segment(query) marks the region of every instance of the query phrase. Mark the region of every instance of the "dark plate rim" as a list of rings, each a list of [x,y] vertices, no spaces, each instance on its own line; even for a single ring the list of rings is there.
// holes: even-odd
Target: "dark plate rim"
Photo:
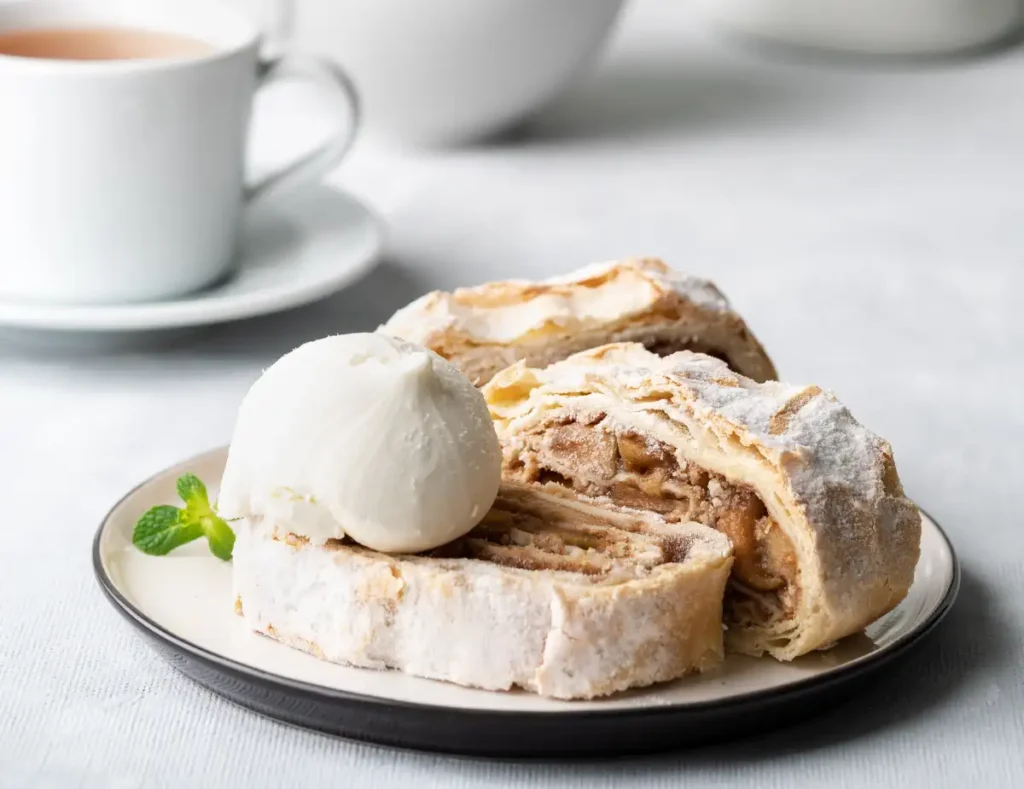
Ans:
[[[506,710],[438,705],[404,701],[351,692],[285,677],[223,656],[176,635],[146,615],[123,595],[103,567],[100,544],[114,511],[141,489],[174,468],[203,461],[209,456],[227,449],[222,446],[198,454],[152,474],[123,495],[104,515],[93,539],[92,557],[94,574],[103,593],[119,613],[145,634],[209,665],[286,692],[376,709],[475,717],[499,718],[512,722],[524,722],[537,718],[565,720],[652,717],[677,715],[682,712],[720,711],[789,698],[843,684],[873,670],[903,654],[937,627],[953,606],[961,586],[961,565],[955,549],[941,525],[924,510],[919,508],[936,528],[951,556],[952,574],[942,598],[925,621],[898,638],[890,645],[827,672],[781,686],[708,701],[610,709],[584,709],[568,711]]]

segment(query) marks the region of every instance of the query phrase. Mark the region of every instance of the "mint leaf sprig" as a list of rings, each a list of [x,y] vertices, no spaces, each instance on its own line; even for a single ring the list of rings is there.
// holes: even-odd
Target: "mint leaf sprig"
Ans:
[[[158,505],[145,512],[133,528],[132,542],[142,552],[152,555],[165,555],[176,548],[205,536],[211,553],[226,562],[231,559],[236,536],[225,520],[219,517],[209,502],[207,490],[203,482],[192,473],[185,473],[177,480],[176,489],[185,506],[181,508],[168,505]]]

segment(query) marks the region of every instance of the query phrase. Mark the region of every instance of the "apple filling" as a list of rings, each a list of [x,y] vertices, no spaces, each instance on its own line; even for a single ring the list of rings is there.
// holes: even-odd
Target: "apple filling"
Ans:
[[[566,419],[526,436],[510,455],[507,449],[503,472],[506,479],[527,483],[555,483],[591,497],[605,497],[619,506],[656,512],[669,522],[695,521],[713,527],[730,538],[734,548],[734,566],[725,610],[729,621],[752,625],[789,617],[795,608],[797,591],[797,561],[792,544],[753,489],[691,463],[681,464],[667,445],[634,432],[611,430],[600,424],[603,414],[586,424]]]

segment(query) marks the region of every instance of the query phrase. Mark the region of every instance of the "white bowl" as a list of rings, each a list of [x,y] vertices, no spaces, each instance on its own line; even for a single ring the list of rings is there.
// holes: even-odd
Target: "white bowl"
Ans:
[[[707,16],[741,33],[779,42],[841,51],[888,55],[920,55],[949,53],[976,48],[1007,37],[1020,27],[1022,19],[1021,0],[700,0],[700,7]]]
[[[601,51],[625,0],[293,0],[291,44],[296,48],[329,56],[344,67],[356,83],[364,102],[366,130],[372,135],[413,144],[451,144],[479,138],[498,132],[533,112],[563,89]]]

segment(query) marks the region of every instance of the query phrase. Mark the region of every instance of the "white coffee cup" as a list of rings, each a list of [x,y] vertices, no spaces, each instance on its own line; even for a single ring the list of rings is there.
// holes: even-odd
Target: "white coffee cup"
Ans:
[[[79,0],[72,2],[37,1],[0,5],[0,35],[36,29],[128,28],[180,35],[210,45],[204,53],[159,59],[77,60],[0,55],[0,300],[104,304],[165,299],[199,289],[225,276],[232,267],[242,214],[252,200],[293,182],[317,178],[335,166],[351,145],[359,110],[355,92],[345,75],[325,60],[290,54],[263,60],[259,53],[260,36],[256,25],[238,11],[201,0]],[[244,157],[255,90],[280,77],[311,79],[338,107],[340,132],[321,146],[255,184],[246,183]]]

